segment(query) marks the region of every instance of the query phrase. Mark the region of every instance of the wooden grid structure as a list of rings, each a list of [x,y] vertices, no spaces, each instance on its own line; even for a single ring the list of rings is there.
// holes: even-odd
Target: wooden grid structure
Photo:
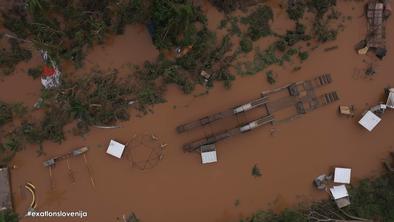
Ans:
[[[202,145],[212,144],[217,142],[239,134],[245,133],[261,126],[278,123],[285,121],[291,120],[297,117],[305,114],[318,108],[339,100],[338,94],[334,91],[317,96],[315,90],[320,87],[331,83],[332,79],[330,74],[324,74],[311,80],[302,81],[286,85],[280,88],[262,92],[261,97],[245,104],[237,106],[223,112],[216,113],[179,126],[177,128],[178,133],[183,133],[191,130],[200,127],[210,124],[220,119],[232,116],[236,116],[247,111],[260,107],[265,108],[266,114],[256,120],[242,124],[234,128],[222,131],[184,145],[183,149],[188,152],[197,151]],[[295,107],[295,111],[286,117],[279,119],[275,118],[275,113],[290,107]],[[270,100],[275,94],[287,91],[287,96],[278,99]]]
[[[380,1],[372,1],[368,3],[367,8],[366,17],[367,15],[367,46],[373,48],[385,48],[385,31],[383,14],[384,12],[384,4],[379,2]]]

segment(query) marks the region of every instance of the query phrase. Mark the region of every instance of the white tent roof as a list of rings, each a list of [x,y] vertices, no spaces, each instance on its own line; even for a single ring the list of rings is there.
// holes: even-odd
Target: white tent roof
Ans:
[[[121,158],[122,155],[125,147],[126,146],[116,141],[112,140],[111,140],[107,150],[106,153],[107,153],[118,158]]]
[[[368,111],[362,118],[359,122],[359,124],[360,124],[369,131],[372,131],[381,120],[379,117],[372,112],[370,111]]]
[[[201,153],[202,163],[204,164],[217,162],[217,160],[216,149],[215,151],[203,152]]]
[[[345,197],[349,196],[348,193],[348,192],[345,185],[341,185],[339,186],[335,186],[332,188],[330,188],[330,191],[334,199],[335,200]]]
[[[351,169],[349,168],[335,168],[334,177],[334,183],[337,183],[350,184],[351,174]]]

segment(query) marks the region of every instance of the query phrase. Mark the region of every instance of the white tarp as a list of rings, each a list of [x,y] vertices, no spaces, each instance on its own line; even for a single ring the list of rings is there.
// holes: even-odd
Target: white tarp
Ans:
[[[126,146],[116,141],[112,140],[111,140],[107,150],[106,153],[116,157],[119,158],[121,158],[124,150]]]
[[[342,199],[340,198],[349,197],[348,192],[345,185],[342,185],[338,186],[333,186],[333,188],[330,188],[330,191],[334,199],[335,200]]]
[[[217,162],[217,158],[216,151],[211,151],[207,152],[203,152],[201,153],[202,163],[204,164]]]
[[[372,112],[370,111],[369,111],[360,119],[359,124],[361,125],[369,131],[372,131],[381,120],[381,118],[380,118]]]
[[[351,176],[351,169],[349,168],[335,168],[334,177],[334,183],[337,183],[350,184]]]

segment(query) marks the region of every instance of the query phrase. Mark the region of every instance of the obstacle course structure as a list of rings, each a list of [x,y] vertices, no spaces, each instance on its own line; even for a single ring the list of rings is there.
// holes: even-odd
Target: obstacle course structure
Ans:
[[[178,133],[183,133],[199,127],[205,126],[221,119],[228,117],[235,116],[259,107],[265,108],[266,114],[253,121],[242,124],[234,128],[226,130],[198,140],[188,143],[183,146],[184,151],[192,152],[198,150],[202,145],[212,144],[236,135],[248,132],[252,130],[270,123],[272,124],[294,119],[318,108],[339,100],[338,94],[334,91],[317,96],[315,92],[316,89],[331,83],[332,79],[330,74],[324,74],[311,80],[301,81],[283,86],[283,87],[272,90],[264,91],[261,93],[261,97],[252,101],[232,108],[223,112],[216,113],[185,124],[180,125],[176,129]],[[275,118],[275,114],[281,111],[294,106],[294,111],[283,118]],[[288,95],[283,96],[285,97],[275,98],[284,93]]]

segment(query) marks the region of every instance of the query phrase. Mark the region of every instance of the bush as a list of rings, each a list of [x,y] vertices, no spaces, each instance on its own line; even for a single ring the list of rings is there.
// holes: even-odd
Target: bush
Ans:
[[[0,126],[5,124],[11,121],[12,121],[12,112],[11,107],[7,104],[3,102],[0,101]]]
[[[304,14],[306,6],[305,2],[301,0],[302,1],[296,1],[290,2],[290,0],[288,5],[287,12],[289,18],[296,21],[302,18]]]
[[[5,211],[0,211],[0,222],[18,222],[19,220],[18,215],[14,212],[10,210],[3,210]]]
[[[246,53],[250,52],[253,48],[253,44],[252,40],[248,37],[246,37],[244,36],[240,41],[240,45],[242,52]]]
[[[42,68],[40,67],[36,67],[34,68],[29,68],[28,71],[28,75],[32,77],[34,79],[36,79],[41,76],[42,70]]]
[[[308,52],[304,51],[306,52],[299,52],[298,55],[301,61],[306,61],[304,60],[308,59],[309,55]]]
[[[266,76],[268,83],[272,85],[273,84],[275,84],[276,80],[272,71],[268,71],[266,74]]]
[[[247,35],[254,41],[258,40],[259,38],[267,36],[271,34],[271,29],[269,24],[273,19],[273,13],[272,9],[268,6],[264,5],[265,6],[259,6],[256,10],[246,17],[242,18],[242,20],[241,20],[244,24],[248,25]]]

